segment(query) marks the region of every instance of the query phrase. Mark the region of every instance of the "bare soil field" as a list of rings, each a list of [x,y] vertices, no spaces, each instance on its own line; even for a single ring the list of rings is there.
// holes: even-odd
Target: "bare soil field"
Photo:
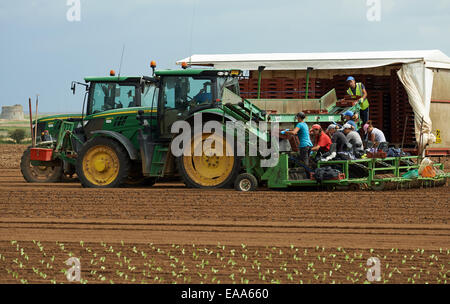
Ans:
[[[206,190],[188,189],[177,183],[157,184],[152,188],[94,189],[83,189],[78,182],[47,184],[29,184],[24,181],[18,168],[21,154],[25,146],[5,145],[0,147],[0,283],[68,283],[65,273],[69,267],[64,262],[70,257],[80,258],[83,283],[352,283],[365,283],[368,267],[367,260],[372,257],[379,258],[381,267],[381,283],[447,283],[449,274],[450,250],[450,187],[377,192],[270,191],[262,189],[254,193],[239,193],[232,190]]]

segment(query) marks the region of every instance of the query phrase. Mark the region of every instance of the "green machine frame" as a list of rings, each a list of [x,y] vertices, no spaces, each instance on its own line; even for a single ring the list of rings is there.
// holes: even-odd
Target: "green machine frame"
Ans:
[[[419,156],[395,157],[380,159],[371,159],[373,158],[350,160],[319,161],[316,167],[336,166],[341,168],[341,172],[345,174],[345,178],[337,180],[325,180],[321,182],[311,179],[292,180],[289,176],[289,153],[281,153],[277,166],[267,169],[261,177],[261,180],[266,181],[268,188],[305,187],[336,186],[349,187],[354,186],[357,190],[362,184],[374,190],[382,190],[387,183],[396,188],[409,188],[418,186],[427,187],[435,186],[446,182],[446,178],[450,177],[450,173],[438,173],[435,178],[430,178],[420,177],[412,179],[402,177],[402,175],[410,170],[420,168],[417,164],[419,160]],[[367,176],[354,178],[350,177],[350,166],[356,166],[363,167],[367,172]],[[434,167],[443,170],[443,164],[434,164]],[[382,174],[390,176],[383,178]]]

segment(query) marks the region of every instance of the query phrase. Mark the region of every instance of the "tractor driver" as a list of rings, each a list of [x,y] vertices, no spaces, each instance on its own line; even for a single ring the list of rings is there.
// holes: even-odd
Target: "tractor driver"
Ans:
[[[212,82],[205,82],[203,85],[203,87],[196,96],[194,96],[192,102],[191,100],[191,105],[197,105],[205,103],[210,103],[212,102],[211,83]],[[208,90],[208,86],[209,88],[209,93]]]

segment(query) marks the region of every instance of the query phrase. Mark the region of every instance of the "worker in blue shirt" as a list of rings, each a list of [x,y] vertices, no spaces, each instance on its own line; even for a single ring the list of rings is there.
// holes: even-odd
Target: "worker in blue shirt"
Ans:
[[[298,136],[300,144],[299,145],[299,160],[309,167],[309,156],[313,145],[310,138],[309,130],[308,126],[304,121],[306,116],[303,112],[299,112],[296,116],[297,124],[294,130],[288,130],[285,132]]]
[[[354,131],[358,131],[358,127],[356,123],[353,119],[354,119],[355,115],[352,111],[349,110],[342,114],[344,117],[344,122],[350,124],[354,129]]]

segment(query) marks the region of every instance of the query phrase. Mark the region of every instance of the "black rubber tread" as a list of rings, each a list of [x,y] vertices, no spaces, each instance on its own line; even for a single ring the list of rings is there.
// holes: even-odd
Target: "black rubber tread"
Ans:
[[[28,147],[24,152],[21,158],[20,166],[21,172],[25,180],[30,183],[45,183],[60,182],[62,179],[63,175],[63,171],[64,171],[62,166],[58,166],[54,167],[54,172],[48,177],[50,178],[39,180],[37,179],[31,174],[30,169],[31,171],[30,162],[30,151],[31,147]]]
[[[250,182],[251,186],[251,188],[247,191],[256,191],[258,187],[258,181],[254,175],[247,173],[241,173],[243,174],[239,174],[236,179],[234,185],[235,190],[240,191],[244,191],[244,190],[240,188],[240,182],[245,179],[246,179]]]

